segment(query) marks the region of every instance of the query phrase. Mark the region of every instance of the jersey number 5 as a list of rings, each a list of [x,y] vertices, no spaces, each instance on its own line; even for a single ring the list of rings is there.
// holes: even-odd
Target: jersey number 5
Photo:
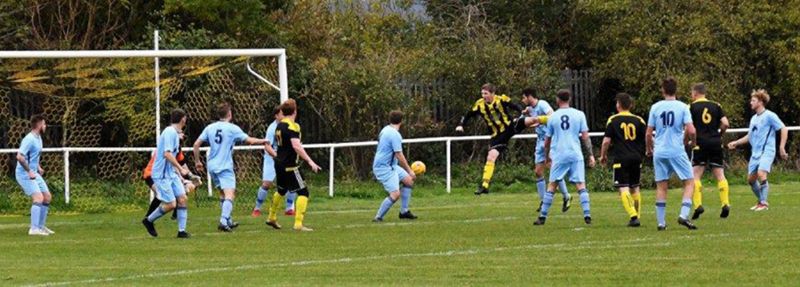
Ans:
[[[634,124],[632,123],[621,123],[620,127],[622,130],[624,135],[624,139],[630,141],[635,141],[636,139],[636,128]]]
[[[216,129],[215,139],[215,143],[220,144],[221,144],[222,140],[222,131],[223,130],[219,129],[217,131]]]

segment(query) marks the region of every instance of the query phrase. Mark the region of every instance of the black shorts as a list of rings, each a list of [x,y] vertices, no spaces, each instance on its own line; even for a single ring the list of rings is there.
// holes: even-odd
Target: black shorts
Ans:
[[[276,184],[279,194],[284,195],[289,192],[298,192],[299,195],[301,190],[306,190],[306,186],[299,168],[292,168],[288,171],[284,168],[276,166]]]
[[[150,188],[154,185],[154,180],[153,182],[152,177],[146,177],[145,179],[144,177],[144,181],[149,189]]]
[[[634,188],[640,186],[641,172],[642,162],[638,160],[621,160],[623,161],[618,161],[613,164],[614,180],[614,187],[616,188],[627,187]]]
[[[513,120],[511,124],[502,132],[498,134],[490,139],[490,145],[489,149],[495,149],[502,154],[508,149],[508,144],[513,136],[525,129],[524,121],[524,117],[522,121],[518,118]]]
[[[693,166],[709,166],[712,168],[724,168],[724,155],[722,147],[715,145],[711,146],[696,146],[690,155],[690,157],[692,160]]]

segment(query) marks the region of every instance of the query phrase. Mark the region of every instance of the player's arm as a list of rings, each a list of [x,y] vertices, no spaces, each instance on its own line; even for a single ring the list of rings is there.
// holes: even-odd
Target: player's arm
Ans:
[[[737,140],[731,142],[727,145],[729,149],[734,150],[732,149],[736,149],[736,147],[744,143],[749,142],[749,137],[750,135],[748,130],[748,133],[743,137]]]
[[[411,168],[407,160],[402,151],[399,151],[394,153],[400,167],[406,170],[409,175],[412,175],[412,178],[416,176],[412,169]]]
[[[204,168],[203,164],[200,157],[200,148],[205,141],[203,140],[202,136],[196,140],[193,145],[193,154],[195,165],[196,170],[199,172],[203,170]]]
[[[779,151],[780,155],[783,160],[787,160],[788,158],[788,154],[785,149],[788,137],[788,133],[789,131],[787,127],[783,126],[780,130],[781,140],[780,138]]]
[[[17,160],[23,168],[28,174],[31,179],[35,179],[35,176],[34,172],[30,169],[29,164],[25,157],[23,156],[22,152],[18,152],[16,158]]]
[[[267,141],[265,144],[265,148],[268,155],[274,158],[277,157],[277,152],[272,148],[272,144],[267,139]]]
[[[720,134],[725,134],[730,125],[728,118],[726,116],[722,116],[720,120]]]
[[[269,143],[269,141],[265,139],[250,137],[248,136],[244,141],[245,144],[250,145],[263,145]]]
[[[587,131],[581,132],[581,137],[584,149],[589,159],[589,166],[594,168],[595,164],[595,158],[593,152],[593,148],[588,130]]]
[[[646,142],[646,153],[649,157],[653,155],[654,135],[654,127],[648,125],[646,132],[645,138]]]
[[[530,117],[525,117],[524,122],[526,127],[532,127],[534,126],[546,124],[548,120],[549,116],[550,115],[546,116]]]
[[[505,109],[510,109],[515,111],[520,114],[522,113],[523,109],[520,105],[517,104],[510,101],[501,101],[501,106],[502,104]]]
[[[550,156],[550,149],[552,140],[551,137],[547,136],[545,137],[544,148],[544,152],[546,160],[546,162],[550,162],[551,161]]]
[[[183,167],[178,161],[171,151],[168,150],[164,152],[164,156],[170,164],[172,164],[175,169],[183,176],[185,176],[189,174],[188,170],[183,168]]]
[[[696,143],[696,130],[692,122],[688,123],[686,123],[684,128],[685,130],[685,144],[693,147]]]
[[[607,136],[603,138],[603,141],[601,145],[600,156],[600,163],[602,164],[606,164],[607,160],[607,154],[608,150],[611,145],[611,138]]]
[[[296,138],[291,138],[292,147],[298,155],[302,159],[308,163],[312,170],[312,171],[317,172],[321,169],[308,155],[303,146],[300,140],[301,139],[294,137]]]
[[[474,107],[463,116],[462,116],[456,129],[457,132],[463,132],[463,126],[467,125],[467,124],[472,117],[476,116],[481,113],[480,112],[477,108],[477,107],[478,106]]]

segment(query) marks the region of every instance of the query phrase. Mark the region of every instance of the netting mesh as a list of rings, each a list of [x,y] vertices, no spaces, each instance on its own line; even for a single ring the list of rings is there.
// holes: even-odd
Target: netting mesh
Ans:
[[[48,119],[48,128],[43,139],[45,147],[154,147],[155,137],[155,102],[153,59],[16,59],[0,61],[0,144],[0,148],[16,148],[29,130],[28,120],[32,114],[44,113]],[[168,116],[171,109],[181,107],[189,113],[189,120],[183,145],[190,147],[205,126],[213,121],[213,106],[221,100],[231,101],[234,107],[234,121],[251,136],[262,137],[271,119],[271,107],[278,103],[279,92],[249,74],[246,69],[247,58],[242,57],[161,59],[161,128],[168,126]],[[42,157],[42,166],[46,169],[45,178],[53,194],[55,211],[102,212],[112,210],[140,210],[149,199],[149,192],[141,178],[141,172],[149,160],[150,152],[72,152],[70,156],[70,205],[64,203],[64,157],[62,153],[45,153]],[[27,210],[29,203],[14,179],[15,154],[0,154],[0,213],[18,213]],[[240,196],[248,197],[260,183],[262,154],[257,151],[242,151],[235,154],[237,177],[240,183]],[[278,83],[278,72],[276,58],[252,59],[252,68],[274,83]],[[191,197],[196,205],[216,204],[216,199],[207,197],[207,186],[203,186]],[[190,170],[194,165],[188,153]],[[238,208],[247,208],[241,203]]]

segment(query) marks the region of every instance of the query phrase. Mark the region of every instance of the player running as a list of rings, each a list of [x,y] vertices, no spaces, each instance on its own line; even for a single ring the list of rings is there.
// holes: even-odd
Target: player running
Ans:
[[[509,111],[512,110],[519,112],[523,111],[519,105],[512,103],[510,98],[505,95],[495,95],[495,86],[487,83],[481,87],[482,99],[477,100],[471,109],[466,115],[462,117],[459,124],[456,128],[456,132],[464,132],[463,126],[466,125],[471,118],[480,115],[485,121],[491,132],[491,136],[490,145],[483,172],[482,180],[475,194],[478,195],[489,193],[489,187],[494,172],[496,160],[507,150],[508,143],[513,136],[524,128],[524,124],[513,118]]]
[[[686,144],[685,139],[689,142],[694,142],[695,131],[688,105],[677,100],[677,83],[674,78],[668,77],[662,81],[661,93],[664,99],[653,105],[650,110],[646,135],[647,145],[647,153],[653,156],[655,175],[655,180],[657,184],[656,199],[656,212],[659,231],[666,230],[665,214],[668,185],[668,180],[673,172],[684,182],[682,205],[678,220],[679,224],[693,230],[697,228],[688,218],[692,205],[692,196],[694,185],[691,164],[684,148]]]
[[[164,215],[177,208],[177,212],[178,238],[189,238],[190,234],[186,230],[186,226],[188,214],[186,193],[179,176],[187,176],[190,172],[181,166],[174,155],[180,153],[180,137],[179,135],[186,124],[187,118],[186,112],[180,109],[176,109],[171,112],[170,117],[171,125],[163,130],[158,140],[155,159],[152,170],[152,176],[157,192],[157,198],[162,202],[161,206],[148,215],[142,222],[149,234],[155,238],[158,234],[153,223]]]
[[[46,222],[50,204],[52,197],[48,187],[42,176],[44,171],[40,164],[40,157],[43,146],[42,135],[45,131],[47,126],[45,117],[42,115],[33,115],[30,120],[31,130],[22,140],[16,156],[16,161],[15,178],[25,194],[32,199],[30,227],[27,235],[36,236],[47,236],[55,233],[46,226]]]
[[[223,232],[230,232],[239,225],[231,219],[231,215],[233,208],[236,186],[233,157],[234,144],[243,142],[249,145],[266,145],[267,140],[250,137],[238,126],[232,123],[232,109],[230,103],[222,103],[217,105],[217,111],[218,121],[207,126],[195,142],[193,147],[195,166],[198,172],[204,170],[204,166],[200,158],[200,148],[203,143],[209,143],[210,149],[207,155],[208,172],[215,187],[221,190],[221,212],[218,229]]]
[[[568,180],[577,186],[581,206],[583,210],[585,224],[591,224],[590,202],[589,195],[585,182],[585,174],[584,159],[581,146],[582,144],[589,158],[589,166],[594,168],[595,162],[592,145],[589,136],[589,131],[585,115],[582,111],[570,107],[571,94],[570,90],[560,90],[557,94],[557,104],[559,108],[546,119],[545,149],[552,162],[549,179],[550,183],[544,198],[540,214],[534,225],[544,225],[553,201],[555,190],[561,181]]]
[[[399,131],[402,124],[403,117],[403,113],[399,111],[392,111],[389,116],[390,120],[390,125],[385,126],[380,133],[376,152],[373,163],[373,172],[376,178],[383,186],[388,195],[383,201],[378,210],[373,222],[382,222],[385,215],[396,201],[401,197],[401,211],[399,215],[400,219],[414,219],[418,218],[409,211],[409,204],[412,192],[412,188],[416,177],[403,153],[402,144],[402,136]]]
[[[706,98],[706,86],[702,83],[697,83],[692,86],[692,97],[693,101],[690,105],[690,110],[697,133],[697,142],[691,153],[691,158],[693,165],[694,186],[693,201],[693,220],[698,219],[705,210],[702,204],[702,178],[707,166],[711,168],[712,173],[716,179],[721,203],[720,218],[727,218],[730,212],[729,187],[724,172],[724,157],[721,137],[729,127],[729,122],[719,103],[711,101]]]
[[[275,134],[278,123],[284,118],[280,110],[280,105],[277,105],[273,111],[274,120],[268,127],[266,132],[265,139],[268,141],[263,161],[262,174],[262,184],[257,193],[256,204],[252,212],[252,217],[257,217],[261,216],[261,208],[269,193],[269,189],[273,187],[276,174],[274,164],[274,159],[277,155],[278,144],[275,138]],[[296,198],[297,194],[292,192],[287,194],[286,198],[285,215],[294,215],[294,201]]]
[[[309,193],[299,169],[299,160],[302,159],[309,165],[313,172],[318,172],[320,168],[308,155],[303,147],[301,140],[301,130],[300,125],[295,122],[297,114],[297,107],[296,103],[293,99],[289,99],[280,106],[284,117],[278,125],[276,130],[275,137],[278,144],[277,156],[275,162],[277,192],[274,194],[272,203],[266,224],[276,229],[282,228],[277,221],[277,212],[283,200],[283,196],[290,192],[295,192],[299,195],[296,202],[294,230],[299,231],[312,231],[314,230],[303,225],[304,216],[308,205]]]
[[[752,149],[751,156],[748,167],[748,181],[758,201],[758,203],[750,209],[756,211],[763,211],[769,209],[768,199],[769,187],[767,179],[769,173],[776,154],[775,143],[775,133],[779,130],[781,135],[779,150],[781,158],[785,160],[789,158],[785,148],[788,137],[788,130],[784,124],[777,115],[765,107],[770,100],[770,96],[765,90],[760,89],[752,92],[750,102],[751,109],[757,114],[752,116],[749,126],[748,134],[741,138],[728,144],[728,148],[733,150],[738,146],[745,143],[750,143]]]
[[[161,202],[158,198],[158,195],[156,187],[152,177],[152,169],[155,161],[156,153],[155,151],[151,154],[150,161],[143,171],[143,179],[147,186],[153,194],[153,198],[145,215],[146,216],[153,212],[157,208],[160,206]],[[195,191],[202,183],[201,178],[198,176],[191,173],[191,170],[186,177],[181,176],[181,181],[187,194]],[[186,158],[183,153],[183,152],[178,151],[176,158],[180,166],[189,171]],[[171,220],[177,220],[177,208],[172,213]],[[182,143],[184,134],[180,132],[179,137]]]
[[[605,134],[601,148],[600,161],[603,165],[607,164],[609,147],[613,148],[611,152],[613,157],[614,187],[618,189],[623,207],[630,219],[628,225],[630,227],[640,227],[640,211],[641,203],[640,182],[642,162],[645,154],[645,136],[646,124],[642,118],[630,112],[634,104],[631,96],[626,93],[618,93],[616,97],[616,108],[618,113],[608,119]]]
[[[536,126],[535,130],[537,137],[534,160],[535,162],[535,171],[537,191],[540,201],[539,208],[535,211],[540,212],[547,186],[544,176],[544,171],[546,167],[545,161],[547,157],[544,146],[545,140],[545,130],[546,128],[544,124]],[[541,116],[550,116],[553,112],[551,106],[545,101],[539,98],[531,87],[523,90],[522,101],[526,106],[523,112],[526,116],[537,118]],[[572,199],[568,191],[565,181],[559,182],[559,189],[563,197],[562,212],[565,212],[570,208]]]

